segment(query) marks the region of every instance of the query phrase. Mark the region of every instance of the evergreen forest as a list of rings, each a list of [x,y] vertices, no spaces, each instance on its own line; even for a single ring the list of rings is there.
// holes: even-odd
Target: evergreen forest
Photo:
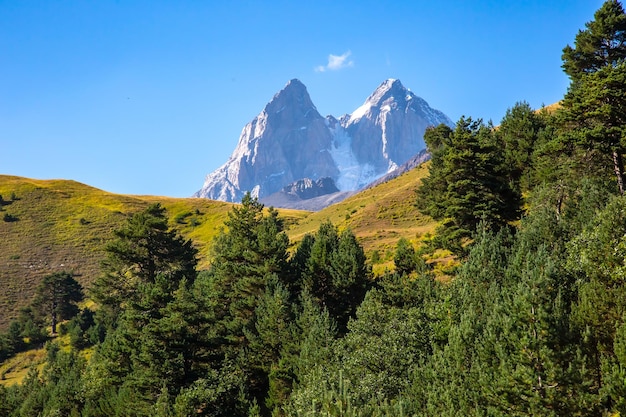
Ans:
[[[626,205],[623,157],[626,152],[626,13],[618,0],[607,0],[562,52],[563,68],[571,83],[559,105],[534,111],[525,101],[514,104],[497,126],[469,116],[460,118],[453,129],[444,125],[428,128],[424,138],[431,156],[428,176],[415,188],[414,205],[438,223],[436,231],[417,242],[398,239],[391,268],[376,277],[356,235],[327,221],[297,242],[289,242],[281,215],[248,195],[230,210],[226,223],[211,245],[210,267],[199,269],[197,248],[168,226],[165,208],[156,203],[131,215],[106,243],[106,258],[93,285],[83,289],[70,272],[50,274],[43,280],[31,305],[0,336],[0,362],[38,343],[46,343],[45,365],[31,368],[21,384],[0,387],[0,416],[167,417],[400,416],[626,416]],[[433,271],[433,254],[444,249],[456,259],[444,278]],[[63,347],[51,336],[68,335],[69,347]]]

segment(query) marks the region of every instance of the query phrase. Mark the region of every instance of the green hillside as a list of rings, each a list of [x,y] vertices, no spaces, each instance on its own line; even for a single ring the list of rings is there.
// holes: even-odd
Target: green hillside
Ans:
[[[403,237],[415,243],[424,235],[433,231],[436,224],[432,219],[421,214],[415,207],[415,190],[419,185],[422,178],[428,174],[428,162],[392,180],[361,192],[339,203],[318,212],[312,213],[289,229],[289,235],[292,241],[298,241],[307,233],[312,233],[316,231],[320,223],[329,220],[341,229],[350,228],[358,238],[369,258],[377,250],[383,261],[383,266],[391,266],[390,257],[398,240]]]
[[[159,202],[167,209],[171,226],[193,241],[199,252],[201,270],[209,265],[208,250],[212,240],[220,230],[232,204],[202,199],[120,195],[106,192],[74,181],[62,180],[36,180],[10,176],[0,176],[0,194],[3,199],[0,226],[0,286],[4,289],[0,294],[0,329],[5,328],[11,318],[15,317],[20,308],[29,303],[40,280],[46,275],[59,271],[73,271],[83,286],[89,285],[98,274],[104,246],[111,236],[112,231],[122,225],[128,215],[146,208],[150,203]],[[322,221],[330,220],[341,228],[349,227],[360,239],[368,255],[377,249],[381,255],[393,248],[399,237],[413,239],[432,229],[433,223],[419,215],[413,206],[414,190],[419,180],[427,171],[423,168],[419,168],[387,183],[358,194],[343,202],[316,213],[279,209],[281,216],[287,223],[289,237],[294,244],[307,233],[316,231]]]

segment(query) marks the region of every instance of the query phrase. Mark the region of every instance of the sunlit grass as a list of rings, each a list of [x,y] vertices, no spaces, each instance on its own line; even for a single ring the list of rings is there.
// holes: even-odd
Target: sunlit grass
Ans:
[[[28,305],[34,296],[37,285],[45,275],[60,271],[74,272],[82,285],[87,288],[100,273],[100,264],[105,255],[104,246],[113,238],[112,231],[123,225],[129,215],[144,209],[150,204],[160,202],[167,210],[170,226],[192,241],[198,250],[199,269],[206,269],[210,264],[210,245],[224,225],[233,204],[203,199],[122,195],[110,193],[73,181],[59,180],[35,180],[10,176],[0,176],[0,194],[3,198],[0,217],[7,213],[15,217],[15,221],[0,221],[0,286],[4,289],[0,293],[0,330],[5,329],[11,319],[16,317],[20,308]],[[315,233],[323,221],[330,220],[341,229],[350,228],[359,239],[368,257],[377,250],[383,260],[373,267],[376,274],[382,274],[386,268],[393,269],[392,255],[398,240],[403,236],[419,248],[422,236],[432,233],[436,224],[429,218],[420,214],[414,206],[415,191],[428,169],[422,166],[386,183],[357,194],[344,201],[317,212],[278,209],[287,227],[287,233],[294,246],[308,233]]]
[[[393,270],[392,256],[399,239],[405,238],[419,247],[424,236],[434,231],[437,223],[427,216],[422,215],[415,207],[415,191],[428,173],[428,163],[423,165],[385,183],[359,193],[339,203],[318,212],[312,213],[287,231],[291,240],[297,242],[307,233],[314,233],[322,222],[329,220],[341,229],[350,228],[358,238],[369,258],[375,250],[383,261],[373,265],[374,275],[381,275],[387,269]]]
[[[36,366],[40,370],[43,368],[46,356],[46,351],[42,348],[19,353],[0,364],[0,385],[8,386],[21,383],[28,373],[31,367]]]

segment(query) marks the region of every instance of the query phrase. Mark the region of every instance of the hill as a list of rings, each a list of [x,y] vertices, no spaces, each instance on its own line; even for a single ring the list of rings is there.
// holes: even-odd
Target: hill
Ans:
[[[28,305],[40,280],[48,274],[59,271],[73,271],[82,285],[88,286],[98,274],[105,244],[112,236],[112,231],[122,225],[128,215],[144,209],[151,203],[160,202],[167,210],[170,225],[184,236],[192,240],[199,251],[200,270],[209,266],[209,246],[227,218],[233,204],[204,199],[122,195],[106,192],[74,181],[62,180],[36,180],[10,176],[0,176],[0,193],[3,201],[0,214],[0,286],[3,290],[0,294],[0,329],[4,329],[10,320],[16,316],[21,307]],[[369,257],[377,250],[384,262],[390,262],[392,249],[401,236],[414,241],[433,227],[432,221],[421,216],[412,205],[414,191],[421,177],[427,172],[423,166],[393,180],[357,194],[342,202],[318,212],[279,209],[280,215],[286,222],[290,240],[295,243],[307,233],[314,233],[323,221],[330,220],[341,229],[349,227],[359,239]]]
[[[112,237],[112,231],[122,225],[128,215],[144,209],[151,203],[159,202],[167,209],[171,226],[190,239],[199,250],[200,268],[208,267],[208,246],[223,224],[233,204],[193,198],[183,199],[149,196],[132,196],[109,193],[77,182],[64,180],[37,180],[8,176],[0,176],[0,194],[3,198],[0,226],[0,287],[4,289],[0,293],[0,329],[4,328],[23,306],[29,303],[40,280],[48,274],[63,270],[72,271],[78,275],[77,279],[85,286],[90,284],[98,273],[105,243]],[[281,215],[290,223],[302,217],[307,213],[284,210]]]
[[[306,233],[314,233],[322,222],[329,220],[341,229],[350,228],[359,240],[370,260],[376,251],[381,256],[382,264],[378,269],[391,265],[392,253],[398,240],[403,237],[415,243],[423,236],[433,231],[436,223],[428,217],[423,215],[414,207],[415,195],[415,190],[419,185],[422,178],[428,174],[428,163],[419,166],[391,180],[360,192],[339,203],[328,207],[318,212],[313,212],[289,228],[288,233],[292,241],[299,241]]]

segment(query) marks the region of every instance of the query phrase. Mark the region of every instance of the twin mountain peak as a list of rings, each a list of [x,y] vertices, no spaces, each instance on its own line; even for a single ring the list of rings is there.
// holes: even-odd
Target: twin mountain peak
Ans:
[[[226,163],[206,177],[203,187],[193,196],[238,203],[247,191],[265,203],[279,207],[318,209],[337,201],[395,170],[425,149],[423,135],[427,127],[443,123],[452,126],[452,121],[440,111],[432,109],[425,101],[403,86],[399,80],[387,79],[370,95],[362,106],[338,119],[332,116],[321,116],[312,102],[304,84],[294,78],[286,84],[254,119],[243,128],[237,147]],[[316,200],[310,204],[302,204],[302,200]]]

